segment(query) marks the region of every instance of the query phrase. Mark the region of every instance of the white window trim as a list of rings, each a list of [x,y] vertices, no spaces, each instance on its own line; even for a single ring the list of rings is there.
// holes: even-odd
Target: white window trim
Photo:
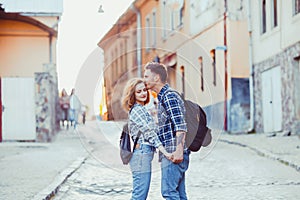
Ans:
[[[151,44],[152,48],[156,48],[157,36],[156,32],[157,24],[157,14],[156,9],[153,9],[152,14],[152,46]]]
[[[151,24],[150,20],[150,16],[148,14],[145,19],[146,19],[145,28],[145,41],[146,51],[148,52],[150,51],[150,47],[151,41],[150,42],[151,38],[150,25]]]

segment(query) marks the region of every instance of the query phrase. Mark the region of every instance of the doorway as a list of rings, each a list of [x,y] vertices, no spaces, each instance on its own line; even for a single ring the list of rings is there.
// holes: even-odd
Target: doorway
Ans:
[[[262,75],[262,92],[263,114],[263,120],[264,132],[277,132],[282,130],[282,108],[281,87],[281,76],[280,67],[278,66],[263,72]]]
[[[2,140],[36,140],[36,131],[35,108],[34,85],[34,78],[28,78],[11,77],[7,78],[1,78],[1,87],[2,109]]]

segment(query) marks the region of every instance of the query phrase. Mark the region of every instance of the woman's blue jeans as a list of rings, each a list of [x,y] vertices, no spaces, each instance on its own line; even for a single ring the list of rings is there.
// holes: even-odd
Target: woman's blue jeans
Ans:
[[[132,157],[130,161],[130,166],[132,174],[133,180],[133,188],[131,200],[146,200],[148,193],[150,185],[151,178],[152,162],[154,154],[155,148],[151,146],[143,144],[140,144],[140,147],[137,149],[135,149]]]
[[[162,174],[161,187],[161,192],[163,197],[167,200],[187,200],[187,197],[185,187],[185,173],[188,168],[189,164],[189,156],[190,152],[189,150],[185,150],[183,155],[184,159],[181,163],[177,164],[175,164],[166,158],[164,157],[162,158],[161,169]]]

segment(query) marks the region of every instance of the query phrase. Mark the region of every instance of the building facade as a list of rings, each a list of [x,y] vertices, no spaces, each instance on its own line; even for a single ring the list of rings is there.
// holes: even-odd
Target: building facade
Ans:
[[[300,88],[299,84],[300,70],[299,64],[300,52],[300,0],[290,0],[286,1],[280,0],[269,0],[271,1],[262,0],[258,1],[250,1],[251,31],[251,46],[252,56],[251,61],[253,64],[254,88],[255,110],[255,129],[259,132],[292,132],[297,133],[300,129]]]
[[[14,0],[10,1],[2,0],[0,14],[0,53],[1,61],[0,66],[1,88],[1,140],[40,141],[50,141],[54,135],[58,125],[57,108],[58,95],[57,84],[56,61],[56,54],[57,30],[62,12],[63,0],[47,1],[42,1],[32,0],[28,1]]]
[[[153,0],[149,1],[136,0],[120,18],[114,26],[98,44],[104,49],[105,66],[112,62],[113,48],[118,41],[113,39],[110,45],[104,47],[103,43],[112,32],[118,24],[123,24],[122,19],[132,13],[132,8],[135,8],[135,14],[132,19],[131,28],[136,34],[132,34],[132,44],[134,54],[128,55],[126,60],[134,60],[131,66],[129,62],[127,67],[140,69],[132,76],[141,76],[142,66],[150,61],[158,61],[163,63],[167,66],[169,74],[169,84],[183,94],[185,98],[190,99],[198,103],[206,110],[210,128],[225,129],[229,131],[248,131],[250,127],[249,65],[249,50],[247,23],[247,12],[245,2],[241,1],[225,1],[181,0],[171,1],[163,0],[157,1]],[[112,88],[118,88],[113,84],[108,84],[108,79],[113,81],[121,80],[120,76],[116,76],[116,65],[112,71],[104,74],[108,111],[112,110],[111,95]],[[116,95],[119,101],[121,94],[121,89]],[[127,75],[126,80],[131,77]]]

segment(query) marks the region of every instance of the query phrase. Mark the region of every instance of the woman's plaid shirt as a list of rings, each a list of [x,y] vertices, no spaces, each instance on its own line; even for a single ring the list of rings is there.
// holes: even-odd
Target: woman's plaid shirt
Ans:
[[[129,126],[130,134],[134,140],[135,140],[139,131],[143,132],[142,133],[140,137],[138,143],[149,144],[157,148],[158,146],[162,145],[162,144],[158,138],[157,134],[158,130],[158,128],[153,118],[149,113],[145,107],[141,105],[136,103],[137,104],[134,104],[129,114]]]
[[[181,97],[175,92],[168,92],[165,94],[167,90],[171,90],[170,86],[167,83],[161,90],[158,95],[158,102],[159,100],[158,109],[158,115],[159,131],[158,136],[163,145],[169,153],[175,152],[177,146],[176,141],[176,131],[182,131],[187,132],[187,128],[185,120],[185,110],[184,103]]]

